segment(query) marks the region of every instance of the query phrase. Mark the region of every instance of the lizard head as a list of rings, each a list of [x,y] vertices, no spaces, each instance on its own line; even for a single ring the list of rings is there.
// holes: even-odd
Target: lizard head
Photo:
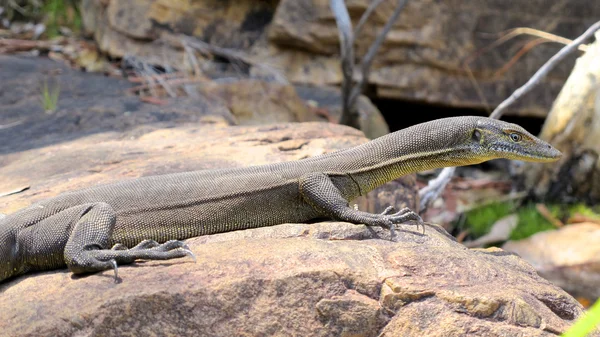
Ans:
[[[481,118],[476,121],[474,128],[471,131],[470,138],[472,150],[490,159],[495,158],[503,158],[535,162],[552,162],[557,160],[562,156],[561,152],[548,143],[536,137],[518,125],[488,118]]]

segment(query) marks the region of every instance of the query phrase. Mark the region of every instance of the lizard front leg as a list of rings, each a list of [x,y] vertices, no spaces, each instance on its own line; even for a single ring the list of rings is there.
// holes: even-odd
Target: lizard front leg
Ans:
[[[421,217],[410,209],[404,208],[396,213],[393,207],[389,207],[382,213],[376,214],[360,211],[353,208],[349,207],[348,202],[326,174],[322,173],[311,173],[301,177],[299,181],[299,187],[300,193],[306,202],[323,215],[338,220],[345,221],[357,224],[363,224],[371,226],[377,226],[388,228],[394,233],[394,225],[415,221],[417,225],[423,224]]]
[[[182,241],[173,240],[160,244],[152,240],[145,240],[130,249],[120,244],[115,245],[112,249],[107,249],[116,221],[116,214],[110,205],[106,203],[94,203],[78,206],[80,210],[80,215],[76,222],[66,243],[64,251],[64,260],[69,269],[75,274],[93,272],[109,269],[115,269],[115,280],[117,276],[117,264],[131,263],[138,259],[157,260],[163,260],[188,256],[193,256],[193,254]]]

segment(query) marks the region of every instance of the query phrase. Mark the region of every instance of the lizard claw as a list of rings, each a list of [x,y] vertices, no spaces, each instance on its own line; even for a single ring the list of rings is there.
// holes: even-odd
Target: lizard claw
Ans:
[[[392,206],[388,206],[379,216],[385,219],[384,221],[386,222],[385,227],[390,228],[391,234],[394,237],[394,228],[396,224],[400,224],[409,222],[416,223],[417,229],[419,231],[419,226],[423,226],[423,236],[425,233],[425,229],[424,222],[420,216],[409,208],[404,208],[396,212]]]
[[[187,245],[185,245],[182,249],[187,255],[193,259],[194,263],[198,262],[197,261],[196,255],[189,249]]]
[[[416,220],[417,222],[417,229],[418,231],[418,226],[421,225],[423,229],[422,234],[425,235],[425,223],[421,217],[419,216],[418,215],[418,220]]]
[[[114,282],[117,283],[118,283],[118,267],[117,263],[115,259],[112,259],[108,261],[112,266],[114,270],[115,275],[114,276]]]
[[[383,215],[389,215],[395,213],[396,211],[394,206],[389,206],[380,214]]]
[[[425,235],[425,223],[421,217],[417,214],[415,212],[415,217],[417,218],[412,220],[416,223],[416,229],[419,230],[419,226],[421,226],[423,228],[422,233],[422,235]]]

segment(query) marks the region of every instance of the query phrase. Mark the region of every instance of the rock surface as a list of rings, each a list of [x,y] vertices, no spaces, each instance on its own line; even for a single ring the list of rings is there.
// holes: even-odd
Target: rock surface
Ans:
[[[337,87],[296,85],[296,92],[301,98],[318,109],[323,109],[330,117],[333,121],[339,121],[341,117],[342,111],[341,101],[342,102],[341,90]],[[373,139],[389,133],[390,131],[386,121],[376,106],[365,96],[361,95],[357,101],[357,106],[360,116],[360,130],[363,131],[368,138]]]
[[[409,226],[403,226],[394,243],[385,230],[346,223],[320,223],[310,225],[290,224],[190,239],[190,247],[197,256],[197,263],[185,259],[169,261],[140,263],[120,268],[121,281],[114,284],[112,270],[84,277],[72,277],[67,270],[41,273],[13,280],[0,286],[0,299],[7,310],[0,311],[0,331],[11,336],[69,336],[83,334],[89,336],[149,335],[212,336],[427,336],[555,336],[566,329],[572,321],[582,314],[583,308],[566,293],[538,276],[533,268],[518,257],[496,249],[470,250],[457,243],[437,226],[428,226],[425,235]]]
[[[600,17],[600,8],[593,1],[583,0],[568,1],[546,0],[504,2],[494,0],[444,1],[427,0],[409,2],[378,53],[370,79],[376,97],[416,101],[449,106],[482,108],[495,106],[521,85],[549,58],[562,47],[557,44],[546,43],[537,45],[510,66],[511,60],[533,38],[520,36],[486,52],[480,52],[499,38],[504,31],[519,27],[531,27],[569,38],[575,38]],[[254,55],[255,60],[279,67],[294,84],[328,85],[339,84],[342,78],[338,56],[338,32],[327,0],[238,1],[190,0],[161,1],[145,0],[124,3],[113,0],[83,0],[82,11],[84,22],[103,50],[114,56],[133,54],[159,64],[174,62],[181,66],[182,54],[161,40],[161,35],[183,33],[196,36],[212,44],[244,50]],[[569,61],[562,64],[542,84],[512,107],[512,113],[544,117],[572,68],[574,56]],[[361,56],[386,22],[397,1],[385,0],[375,11],[356,39],[357,55]],[[349,12],[355,24],[369,4],[370,0],[347,1]],[[466,60],[477,82],[477,88],[467,74],[464,64]],[[485,100],[478,94],[479,88]]]
[[[600,225],[592,223],[581,223],[566,226],[555,231],[549,231],[538,233],[527,239],[516,241],[510,241],[504,244],[503,249],[514,252],[533,265],[540,275],[569,292],[573,295],[594,300],[600,297],[600,238]]]
[[[507,2],[490,0],[450,1],[409,1],[378,53],[370,79],[378,98],[394,98],[460,107],[485,108],[485,104],[466,72],[464,62],[474,56],[469,66],[486,101],[492,106],[498,104],[522,84],[548,59],[560,49],[560,45],[539,45],[520,59],[505,73],[499,72],[530,38],[520,37],[488,52],[477,55],[480,50],[494,42],[502,32],[519,27],[531,27],[569,38],[575,38],[600,17],[600,7],[586,0],[565,2],[544,0]],[[290,81],[308,83],[339,83],[341,79],[340,66],[336,62],[339,46],[337,39],[339,35],[327,0],[283,0],[278,7],[269,31],[269,37],[273,47],[267,52],[282,69],[291,69]],[[526,115],[544,116],[568,75],[575,57],[563,64],[542,85],[519,101],[511,111]],[[356,39],[357,56],[363,55],[383,26],[396,4],[396,0],[386,0],[378,7]],[[359,0],[347,2],[349,12],[356,23],[371,1]]]
[[[297,93],[294,86],[249,79],[235,80],[227,81],[216,81],[207,83],[199,87],[199,91],[206,97],[217,98],[230,110],[237,124],[242,125],[259,125],[290,122],[322,121],[324,118],[317,116]]]
[[[133,85],[123,79],[76,71],[63,64],[44,58],[0,56],[0,151],[1,155],[43,146],[95,133],[111,131],[124,132],[142,124],[149,130],[185,124],[210,123],[224,123],[232,125],[261,125],[288,122],[327,121],[326,116],[320,116],[307,102],[310,98],[301,98],[293,86],[257,80],[207,81],[198,87],[198,97],[181,97],[170,99],[161,99],[165,104],[156,105],[143,102],[137,97],[126,93]],[[360,106],[361,113],[370,117],[364,128],[371,138],[385,134],[389,131],[379,111],[365,97]],[[59,89],[59,97],[56,111],[45,112],[42,105],[42,88],[46,82],[50,91]],[[339,91],[331,89],[320,95],[332,104],[326,106],[336,113],[336,104],[331,102],[339,97]],[[335,119],[339,119],[339,114],[334,114]]]
[[[247,0],[239,1],[209,0],[205,1],[183,0],[142,0],[130,1],[98,0],[82,0],[81,5],[82,18],[86,29],[95,38],[101,49],[115,56],[135,55],[159,64],[170,63],[181,65],[182,57],[156,39],[164,32],[197,36],[210,43],[230,48],[246,48],[252,45],[261,35],[271,20],[277,4],[276,0],[259,1]]]

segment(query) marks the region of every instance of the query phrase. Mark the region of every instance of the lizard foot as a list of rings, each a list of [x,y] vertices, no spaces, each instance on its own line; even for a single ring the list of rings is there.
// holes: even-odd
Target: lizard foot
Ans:
[[[196,258],[185,242],[177,240],[171,240],[161,244],[152,240],[144,240],[132,248],[128,248],[122,244],[116,244],[110,249],[84,249],[73,259],[67,263],[70,270],[77,274],[81,273],[94,272],[109,269],[115,270],[115,280],[118,280],[118,264],[129,264],[139,259],[150,260],[165,260],[189,256],[196,262]]]
[[[375,216],[376,220],[382,227],[389,228],[391,233],[392,237],[395,236],[395,225],[404,223],[412,221],[416,222],[417,229],[418,231],[419,226],[423,226],[423,234],[425,234],[425,226],[423,221],[421,217],[416,213],[409,208],[406,207],[396,212],[396,210],[393,206],[389,206],[381,213]]]
[[[131,263],[138,259],[153,260],[164,260],[188,256],[192,257],[195,261],[195,256],[191,251],[185,242],[178,240],[171,240],[161,244],[153,240],[143,240],[131,249],[121,244],[116,244],[109,250],[99,250],[97,258],[101,260],[114,259],[120,264],[127,263]]]

